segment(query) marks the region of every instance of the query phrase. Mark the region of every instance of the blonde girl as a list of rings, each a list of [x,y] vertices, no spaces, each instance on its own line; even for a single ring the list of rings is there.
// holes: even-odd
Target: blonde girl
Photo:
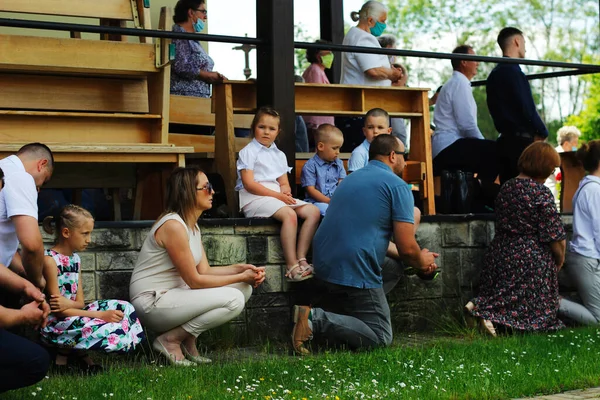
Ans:
[[[293,198],[287,174],[291,171],[284,153],[278,149],[274,142],[281,130],[279,113],[271,107],[264,107],[259,109],[252,122],[251,129],[254,139],[240,151],[237,163],[238,177],[236,188],[240,197],[240,208],[246,217],[272,217],[281,222],[281,242],[286,264],[286,277],[289,282],[297,282],[313,277],[313,267],[306,262],[306,256],[320,219],[319,209],[312,204]],[[305,220],[298,235],[298,217]]]
[[[81,274],[81,260],[77,252],[85,250],[90,243],[94,220],[90,213],[83,208],[75,205],[67,205],[54,217],[47,217],[42,225],[47,233],[56,234],[56,244],[45,252],[43,275],[47,283],[46,290],[50,305],[51,313],[48,318],[47,326],[40,331],[43,342],[47,345],[58,348],[54,367],[59,371],[76,368],[89,373],[99,372],[102,368],[93,362],[86,352],[88,350],[125,353],[134,348],[145,336],[132,304],[125,301],[117,300],[101,300],[85,305]],[[69,358],[73,361],[69,365]]]

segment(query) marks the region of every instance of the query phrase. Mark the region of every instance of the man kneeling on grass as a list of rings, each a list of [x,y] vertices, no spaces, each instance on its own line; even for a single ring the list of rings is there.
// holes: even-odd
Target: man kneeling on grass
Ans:
[[[304,343],[313,337],[326,340],[330,345],[344,345],[352,349],[372,348],[392,344],[392,334],[390,312],[383,288],[382,268],[392,233],[400,257],[411,266],[427,275],[436,273],[437,266],[435,262],[438,254],[420,248],[415,239],[414,226],[414,201],[409,187],[400,177],[405,166],[404,146],[400,140],[390,135],[379,135],[372,141],[369,152],[370,164],[345,178],[331,201],[326,216],[313,238],[313,257],[316,280],[322,291],[327,310],[305,306],[295,306],[294,311],[293,347],[297,354],[309,354]]]

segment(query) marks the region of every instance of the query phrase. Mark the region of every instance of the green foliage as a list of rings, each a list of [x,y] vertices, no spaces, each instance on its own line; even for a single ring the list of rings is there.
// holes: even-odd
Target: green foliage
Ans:
[[[600,38],[598,0],[573,0],[567,1],[545,0],[482,0],[475,2],[465,2],[457,0],[406,0],[402,2],[387,0],[388,12],[388,32],[398,37],[398,49],[450,52],[456,45],[466,43],[473,46],[477,54],[499,56],[500,52],[495,39],[501,28],[514,25],[525,32],[527,43],[527,58],[572,62],[590,62],[590,55],[600,53]],[[568,115],[580,113],[591,82],[581,77],[574,76],[531,81],[532,90],[542,118],[549,123],[551,119],[565,120]],[[422,81],[443,83],[451,73],[450,61],[444,60],[440,61],[410,58],[401,60],[409,70],[409,86],[422,86]],[[486,138],[494,138],[497,134],[488,113],[485,98],[485,90],[477,89],[473,92],[477,103],[480,129]],[[494,65],[482,63],[476,79],[485,79]],[[549,68],[522,66],[525,73],[549,72]],[[454,43],[448,43],[448,38],[455,38]]]
[[[582,140],[588,141],[595,139],[600,139],[600,73],[586,77],[590,82],[589,96],[585,99],[583,111],[577,115],[570,116],[567,121],[568,124],[576,126],[582,131]]]
[[[306,49],[299,49],[295,48],[294,50],[295,56],[294,73],[301,76],[302,74],[310,64],[306,59]],[[294,40],[297,41],[312,42],[317,40],[307,35],[305,29],[301,23],[294,26],[295,30]]]

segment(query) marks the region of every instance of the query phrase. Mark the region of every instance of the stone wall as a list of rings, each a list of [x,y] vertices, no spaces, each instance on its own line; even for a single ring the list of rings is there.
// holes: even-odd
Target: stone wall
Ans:
[[[417,276],[404,277],[390,294],[389,299],[396,331],[428,331],[450,329],[459,319],[461,308],[474,292],[478,284],[479,271],[486,248],[494,234],[493,220],[489,217],[484,219],[471,216],[437,216],[424,218],[417,234],[417,240],[422,247],[440,253],[438,264],[442,272],[435,281],[422,281]],[[255,291],[243,313],[225,328],[228,340],[241,344],[264,343],[267,339],[271,341],[288,340],[291,324],[290,308],[293,303],[310,303],[312,286],[311,280],[291,285],[286,282],[283,275],[285,269],[279,239],[279,225],[272,220],[234,219],[219,220],[203,220],[201,226],[204,246],[211,266],[215,267],[246,262],[267,267],[267,278],[264,284]],[[151,222],[98,223],[92,235],[92,242],[86,251],[80,254],[82,261],[82,277],[86,301],[105,298],[128,299],[128,286],[131,272],[141,246],[150,229]],[[54,239],[43,233],[48,248]],[[569,226],[572,218],[565,216],[565,223]]]

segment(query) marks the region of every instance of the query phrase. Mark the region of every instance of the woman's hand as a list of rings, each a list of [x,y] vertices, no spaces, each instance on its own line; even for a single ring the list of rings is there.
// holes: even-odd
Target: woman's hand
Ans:
[[[119,322],[123,319],[124,315],[125,314],[121,311],[117,310],[109,310],[105,311],[99,311],[98,314],[97,318],[98,318],[110,323],[115,323]]]
[[[241,281],[248,284],[252,286],[254,286],[258,275],[258,272],[257,272],[252,269],[248,269],[241,273]]]
[[[256,267],[257,271],[258,269],[254,284],[254,288],[256,288],[262,284],[266,278],[266,272],[265,267]]]
[[[225,77],[225,76],[217,72],[211,71],[202,71],[200,74],[200,79],[207,83],[212,84],[221,83],[228,78]]]

